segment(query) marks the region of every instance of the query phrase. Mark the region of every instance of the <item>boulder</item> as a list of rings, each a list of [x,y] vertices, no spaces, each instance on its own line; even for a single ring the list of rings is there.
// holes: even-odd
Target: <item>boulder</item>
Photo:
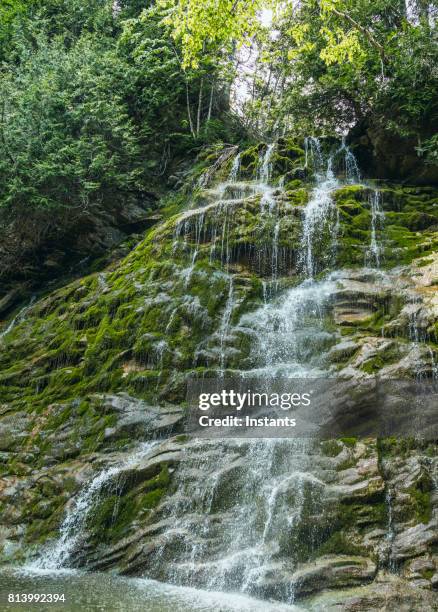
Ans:
[[[332,555],[321,557],[313,562],[301,565],[293,574],[291,578],[292,582],[292,588],[296,597],[302,597],[326,589],[344,588],[361,585],[372,580],[376,573],[376,565],[370,558],[355,556]]]
[[[392,546],[392,557],[397,561],[403,560],[412,557],[416,557],[428,552],[429,547],[435,545],[438,541],[438,521],[435,519],[427,524],[420,523],[404,530],[395,536]]]

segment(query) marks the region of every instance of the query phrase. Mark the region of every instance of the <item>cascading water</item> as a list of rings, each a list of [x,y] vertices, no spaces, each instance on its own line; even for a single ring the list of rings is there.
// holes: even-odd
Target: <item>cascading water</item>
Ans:
[[[340,148],[335,152],[334,157],[340,156],[341,158],[342,168],[346,183],[359,183],[361,179],[359,168],[357,164],[356,159],[354,155],[346,144],[345,138],[343,136]]]
[[[216,590],[237,591],[255,595],[264,594],[262,586],[266,579],[272,579],[272,597],[293,602],[291,578],[296,560],[294,550],[299,548],[299,526],[310,533],[314,525],[304,525],[305,514],[309,506],[318,513],[322,511],[326,494],[325,485],[311,472],[316,468],[311,443],[300,440],[268,440],[247,441],[227,440],[219,442],[197,442],[187,449],[185,459],[176,476],[177,498],[170,498],[161,510],[164,516],[170,516],[173,528],[166,530],[160,547],[152,557],[150,566],[152,573],[168,581]]]
[[[393,506],[394,502],[393,497],[393,492],[389,486],[385,495],[385,499],[387,510],[388,521],[387,528],[387,532],[386,537],[388,545],[388,563],[391,570],[395,571],[396,567],[393,555],[393,542],[395,538],[396,534],[394,528],[394,513]]]
[[[411,296],[411,301],[404,307],[408,318],[408,334],[414,354],[414,365],[413,370],[418,381],[429,377],[433,380],[438,380],[438,370],[433,351],[431,347],[427,345],[427,333],[421,320],[422,312],[422,302],[419,296],[415,294]],[[424,366],[424,357],[428,354],[430,362],[430,368],[428,373]]]
[[[255,312],[243,316],[240,322],[242,328],[251,330],[254,340],[253,354],[256,367],[250,371],[251,375],[269,379],[277,377],[303,378],[324,376],[324,367],[320,360],[321,355],[334,343],[336,337],[325,329],[324,321],[328,313],[330,298],[336,286],[335,276],[331,275],[326,281],[314,282],[310,279],[291,289],[284,295],[274,300]]]
[[[382,246],[381,242],[378,238],[378,234],[382,231],[385,217],[381,203],[381,192],[377,189],[373,189],[369,197],[369,201],[371,216],[371,238],[369,248],[365,256],[365,265],[371,266],[380,267],[382,256]]]
[[[330,265],[330,261],[337,235],[338,212],[332,197],[333,192],[341,186],[328,165],[325,175],[317,175],[319,181],[313,191],[304,213],[300,255],[299,262],[305,276],[311,279],[320,270],[321,266],[326,267]],[[322,238],[329,233],[329,249]]]
[[[301,245],[299,256],[299,265],[303,274],[310,279],[323,270],[332,268],[336,254],[337,243],[339,228],[339,214],[338,209],[333,199],[333,193],[342,186],[341,179],[336,177],[334,168],[338,167],[344,176],[344,184],[360,183],[360,173],[354,156],[343,139],[340,147],[327,157],[324,156],[320,141],[313,136],[305,139],[305,165],[313,168],[316,183],[304,212]],[[375,213],[373,220],[380,211],[380,207]],[[375,244],[377,249],[377,240],[375,235]]]
[[[234,278],[230,277],[228,295],[227,300],[223,314],[221,323],[220,332],[220,368],[223,373],[226,363],[225,346],[225,342],[226,338],[229,328],[233,309],[234,295],[233,279]]]
[[[28,567],[46,569],[57,569],[66,566],[72,554],[81,543],[85,533],[87,518],[92,511],[104,487],[111,481],[115,481],[120,472],[148,455],[157,442],[153,441],[142,444],[118,464],[98,472],[94,478],[89,481],[76,497],[68,510],[60,527],[59,537],[53,545],[43,550],[41,556]]]
[[[156,513],[165,526],[148,565],[150,577],[185,585],[227,591],[235,591],[293,602],[295,598],[294,572],[303,546],[315,546],[325,525],[325,510],[330,502],[331,490],[320,477],[321,459],[312,441],[271,439],[249,440],[230,439],[221,441],[194,440],[183,448],[183,459],[174,475],[173,485],[178,494],[165,497]],[[336,286],[336,272],[321,280],[315,280],[315,274],[330,267],[332,252],[336,244],[338,217],[332,194],[342,183],[334,176],[334,157],[325,158],[318,140],[310,137],[306,142],[306,165],[313,164],[315,185],[304,211],[299,263],[305,280],[280,296],[270,293],[267,282],[263,283],[264,303],[257,311],[242,316],[235,329],[252,339],[251,364],[239,373],[243,377],[259,377],[268,381],[275,377],[307,378],[327,376],[324,354],[336,340],[336,334],[327,330],[331,298]],[[228,238],[233,214],[246,197],[261,196],[262,218],[272,222],[271,281],[277,282],[279,271],[278,243],[280,230],[273,188],[270,183],[274,145],[269,145],[260,158],[256,181],[239,182],[240,155],[234,159],[228,181],[206,192],[207,201],[203,207],[186,211],[176,225],[174,247],[189,251],[190,267],[186,273],[186,284],[190,279],[196,259],[205,241],[212,257],[219,257],[226,269],[229,284],[218,335],[220,344],[219,372],[227,366],[225,353],[235,300],[233,277],[229,273],[230,253]],[[43,567],[59,567],[66,563],[83,535],[88,514],[102,490],[127,463],[100,472],[76,498],[61,527],[61,535],[54,548],[39,560]],[[344,142],[334,155],[343,155],[347,182],[352,181],[357,168]],[[330,247],[320,248],[323,234],[328,237]],[[137,450],[126,460],[134,462],[139,458]]]
[[[319,530],[324,527],[324,510],[330,497],[330,488],[318,476],[319,458],[312,441],[260,439],[252,440],[196,441],[186,448],[184,460],[176,475],[177,497],[169,498],[161,509],[162,517],[170,515],[172,527],[164,532],[159,549],[153,554],[150,566],[155,577],[180,584],[273,597],[294,603],[295,595],[294,572],[297,562],[296,552],[306,543],[318,542]],[[323,356],[337,339],[337,335],[327,330],[326,320],[330,318],[330,300],[336,285],[336,273],[330,274],[326,280],[315,281],[313,277],[321,265],[316,245],[320,240],[322,223],[330,235],[337,232],[337,219],[331,193],[342,184],[333,175],[331,159],[324,160],[319,142],[313,139],[308,145],[309,155],[318,165],[315,175],[316,184],[304,213],[304,222],[301,252],[305,281],[280,296],[272,297],[264,282],[264,305],[257,310],[242,316],[234,329],[252,338],[251,366],[239,375],[268,381],[276,377],[307,378],[328,376]],[[233,301],[233,286],[231,282],[221,324],[221,368],[224,363],[224,340],[230,326],[230,314]],[[272,279],[277,277],[277,256],[273,248],[272,261]],[[319,526],[309,519],[309,510],[320,517]],[[267,151],[259,163],[266,168]],[[258,170],[259,181],[266,178],[264,171]],[[274,243],[278,238],[274,223]]]
[[[17,324],[25,320],[27,314],[29,310],[35,302],[35,296],[33,296],[28,304],[24,306],[10,322],[0,333],[0,339],[6,337],[13,329]]]
[[[229,177],[229,181],[234,184],[237,180],[239,175],[240,169],[241,154],[242,153],[238,152],[233,161]]]
[[[275,144],[269,144],[267,147],[265,152],[260,155],[260,159],[258,171],[258,178],[259,182],[265,184],[269,184],[271,178],[272,170],[272,156],[275,148]]]
[[[318,138],[312,137],[306,137],[304,141],[305,149],[305,168],[309,167],[309,162],[311,162],[312,168],[315,175],[320,174],[323,169],[324,161],[321,144]]]
[[[278,248],[280,225],[280,221],[276,221],[274,229],[272,247],[272,282],[275,292],[278,288]]]

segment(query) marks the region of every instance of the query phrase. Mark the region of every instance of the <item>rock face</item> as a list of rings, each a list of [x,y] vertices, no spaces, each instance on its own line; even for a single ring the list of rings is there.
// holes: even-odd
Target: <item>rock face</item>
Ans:
[[[350,587],[363,584],[373,579],[376,572],[376,566],[371,560],[364,557],[358,557],[342,555],[321,556],[316,562],[304,565],[296,572],[293,574],[292,579],[296,584],[296,594],[302,596],[332,588],[341,588]]]
[[[89,269],[95,269],[119,260],[127,254],[134,244],[141,240],[144,231],[161,219],[161,214],[156,209],[159,195],[151,192],[139,203],[127,202],[115,204],[104,210],[97,209],[91,212],[68,219],[68,212],[55,228],[45,236],[43,231],[37,238],[35,231],[24,230],[20,226],[16,227],[11,223],[7,225],[7,232],[2,234],[2,244],[0,248],[0,320],[9,315],[20,303],[24,303],[46,283],[56,284],[66,276],[74,277],[83,276]]]
[[[424,160],[417,154],[418,141],[412,137],[406,137],[367,125],[358,125],[352,135],[352,143],[357,157],[362,168],[366,169],[367,174],[381,178],[393,180],[401,180],[413,184],[421,185],[436,184],[438,180],[437,166],[433,164],[424,164]]]
[[[139,575],[215,589],[243,590],[260,597],[283,600],[304,599],[334,610],[404,609],[432,609],[433,595],[438,586],[437,532],[438,510],[438,464],[435,444],[412,439],[344,439],[285,446],[239,441],[217,444],[184,435],[185,388],[188,379],[266,369],[266,355],[304,362],[316,371],[356,381],[371,377],[432,379],[437,373],[438,274],[436,193],[433,189],[385,185],[380,191],[385,224],[377,224],[375,193],[368,185],[340,185],[332,192],[331,211],[337,227],[336,250],[321,229],[320,250],[335,256],[318,273],[335,267],[324,301],[315,301],[322,290],[292,293],[301,279],[304,211],[314,195],[302,147],[283,139],[268,159],[265,145],[241,152],[239,181],[207,184],[184,203],[188,209],[160,223],[115,269],[89,275],[36,301],[0,339],[1,542],[3,559],[13,561],[44,556],[45,546],[58,542],[60,532],[67,536],[69,565]],[[79,522],[71,522],[79,538],[73,541],[66,518],[77,511],[79,499],[85,500]],[[282,299],[297,296],[318,307],[300,312],[299,299],[292,310]],[[259,344],[264,324],[279,332],[272,344]],[[231,172],[231,157],[216,171],[222,180]],[[281,321],[291,322],[292,330],[281,331]],[[138,450],[145,441],[152,443],[145,453]],[[250,179],[267,172],[266,182]],[[296,312],[307,315],[296,324]]]

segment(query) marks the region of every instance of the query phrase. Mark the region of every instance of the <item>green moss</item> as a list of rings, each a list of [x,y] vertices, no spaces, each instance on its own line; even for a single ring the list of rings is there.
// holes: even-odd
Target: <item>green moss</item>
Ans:
[[[338,526],[347,528],[355,525],[363,527],[375,524],[385,526],[387,519],[387,510],[385,502],[382,498],[384,494],[380,491],[373,495],[371,494],[365,498],[363,503],[354,502],[341,504],[339,509],[338,518]]]
[[[336,466],[336,471],[340,472],[341,471],[348,469],[355,466],[356,464],[356,460],[352,457],[346,459]]]
[[[323,453],[327,456],[331,457],[335,457],[339,455],[343,448],[342,444],[337,440],[329,440],[321,442],[321,449]]]
[[[174,438],[174,441],[179,444],[183,444],[190,440],[190,436],[187,434],[180,434]]]
[[[357,438],[353,437],[344,437],[340,439],[343,443],[345,445],[350,448],[354,448],[357,442]]]
[[[431,494],[430,490],[423,491],[417,486],[413,486],[408,489],[409,494],[413,500],[415,516],[418,522],[425,524],[429,523],[432,517],[432,511]]]
[[[435,205],[436,200],[427,189],[421,190],[413,197],[410,188],[384,188],[381,192],[385,217],[383,226],[378,229],[379,234],[378,239],[383,247],[382,260],[387,267],[409,262],[418,257],[427,255],[436,249],[438,239],[436,229],[438,222],[438,216]],[[352,185],[339,189],[334,196],[340,215],[340,230],[338,260],[340,266],[362,265],[371,239],[371,216],[369,200],[372,190],[356,185]]]
[[[433,263],[434,262],[434,258],[430,258],[426,257],[416,261],[417,268],[418,267],[423,267],[428,266],[428,265]]]
[[[378,440],[378,452],[381,457],[392,456],[397,456],[404,457],[408,456],[413,449],[419,448],[419,442],[414,438],[404,438],[387,437]]]
[[[156,507],[159,503],[166,492],[166,489],[162,489],[158,488],[145,494],[141,499],[140,506],[145,509],[152,509]]]
[[[107,495],[100,499],[95,508],[93,514],[88,517],[87,527],[91,532],[94,542],[108,541],[112,542],[126,536],[133,528],[135,521],[141,519],[144,514],[149,512],[156,508],[168,489],[170,482],[170,476],[168,468],[165,463],[155,477],[136,485],[136,481],[121,483],[121,495]]]
[[[335,555],[347,555],[360,556],[366,554],[366,549],[355,544],[349,536],[339,531],[337,531],[330,536],[316,551],[315,557],[334,554]]]
[[[261,150],[260,145],[256,145],[247,149],[241,153],[240,162],[240,173],[243,178],[251,178],[255,177],[259,161],[260,152]]]
[[[336,202],[341,202],[355,199],[361,203],[364,199],[364,194],[369,194],[369,189],[368,189],[361,185],[349,185],[341,188],[336,191],[334,195]]]

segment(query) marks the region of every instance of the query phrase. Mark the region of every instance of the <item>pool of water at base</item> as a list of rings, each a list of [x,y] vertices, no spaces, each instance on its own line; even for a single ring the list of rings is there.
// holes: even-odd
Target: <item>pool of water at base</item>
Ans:
[[[177,586],[143,578],[127,578],[106,573],[88,573],[72,570],[38,570],[23,567],[0,569],[0,612],[34,611],[39,612],[180,612],[297,612],[305,609],[297,606],[259,600],[239,594],[209,591]],[[10,603],[7,596],[12,593],[16,594],[43,593],[64,593],[65,602],[49,603]]]

